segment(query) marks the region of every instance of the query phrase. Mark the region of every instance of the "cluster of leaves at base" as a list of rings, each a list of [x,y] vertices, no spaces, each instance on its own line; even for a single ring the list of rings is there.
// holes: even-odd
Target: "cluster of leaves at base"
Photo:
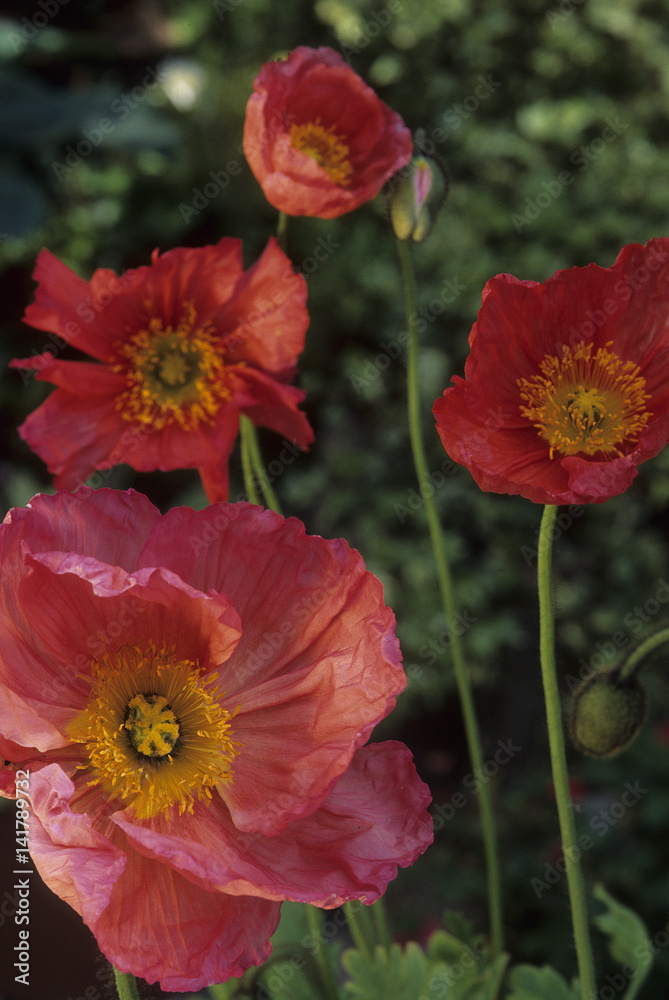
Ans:
[[[275,952],[262,968],[248,971],[244,976],[210,988],[203,995],[189,996],[186,1000],[266,1000],[340,1000],[494,1000],[503,995],[506,1000],[581,1000],[577,979],[570,984],[551,966],[536,967],[521,963],[510,970],[502,991],[509,956],[504,954],[492,959],[484,939],[457,913],[445,913],[444,922],[451,930],[439,929],[432,934],[425,949],[413,940],[404,945],[376,946],[370,956],[351,948],[341,953],[340,941],[329,942],[321,959],[327,963],[330,982],[342,982],[335,993],[324,981],[313,951],[294,942],[308,940],[305,907],[287,903],[281,925],[274,939]],[[592,894],[606,909],[592,919],[596,927],[607,936],[609,953],[622,970],[615,978],[621,1000],[634,1000],[650,971],[653,952],[645,925],[635,913],[615,900],[601,885],[596,885]]]
[[[491,959],[480,937],[475,936],[465,921],[457,919],[459,937],[447,930],[439,930],[431,935],[425,951],[415,942],[409,942],[405,947],[395,943],[388,949],[377,945],[371,962],[363,957],[360,952],[352,950],[344,953],[342,963],[350,978],[343,986],[343,996],[348,1000],[423,1000],[494,1000],[498,996],[508,959],[506,955]],[[448,922],[453,926],[457,918],[453,917]]]

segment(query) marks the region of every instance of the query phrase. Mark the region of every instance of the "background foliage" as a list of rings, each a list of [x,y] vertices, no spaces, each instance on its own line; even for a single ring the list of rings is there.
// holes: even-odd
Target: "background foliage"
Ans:
[[[51,487],[46,469],[21,441],[15,429],[50,390],[31,376],[7,371],[8,359],[45,350],[49,338],[21,324],[22,311],[33,296],[32,268],[43,245],[87,278],[97,266],[122,270],[148,262],[151,250],[216,242],[224,235],[243,238],[246,266],[257,258],[277,222],[242,157],[241,140],[245,105],[260,64],[300,44],[335,47],[447,164],[452,190],[430,239],[415,252],[421,306],[425,432],[475,678],[489,774],[470,775],[448,657],[448,647],[419,495],[415,491],[405,416],[405,325],[396,258],[382,200],[335,221],[294,220],[289,227],[289,254],[308,279],[311,322],[300,375],[316,437],[313,449],[275,477],[284,511],[302,518],[310,532],[347,538],[382,580],[396,615],[409,678],[408,689],[378,735],[406,740],[434,797],[437,835],[434,848],[389,888],[388,903],[394,928],[423,941],[446,909],[462,911],[481,932],[485,927],[484,879],[476,809],[477,782],[493,776],[504,863],[508,945],[513,962],[552,963],[569,979],[575,967],[563,878],[538,896],[537,886],[560,855],[551,793],[538,664],[534,550],[541,511],[521,498],[480,494],[467,472],[449,463],[433,429],[430,405],[462,366],[483,286],[497,272],[541,281],[558,269],[595,262],[609,266],[623,245],[667,234],[669,211],[669,43],[664,0],[316,0],[142,0],[136,2],[40,0],[6,5],[0,28],[0,417],[4,431],[0,461],[0,504],[4,511]],[[569,511],[555,553],[558,653],[566,705],[579,671],[611,663],[641,636],[668,621],[667,504],[669,497],[669,452],[643,467],[629,492],[601,506]],[[642,916],[652,940],[663,941],[643,996],[669,995],[667,826],[669,822],[669,687],[660,654],[646,674],[651,706],[647,727],[632,748],[611,763],[573,759],[579,828],[594,841],[583,862],[589,884],[599,881]],[[63,1000],[99,987],[89,934],[47,893],[33,904],[44,947],[35,960],[35,998]],[[144,475],[121,466],[96,484],[142,490],[162,508],[206,503],[194,472]],[[270,433],[261,436],[265,458],[276,458],[283,444]],[[28,994],[9,977],[0,982],[5,1000]],[[627,785],[642,790],[632,807],[620,807]],[[234,459],[232,500],[242,494],[240,468]]]

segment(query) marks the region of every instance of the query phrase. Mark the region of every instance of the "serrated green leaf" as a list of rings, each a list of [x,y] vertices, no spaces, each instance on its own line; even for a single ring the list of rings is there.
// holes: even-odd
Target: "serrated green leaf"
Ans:
[[[528,965],[518,965],[512,971],[508,980],[512,991],[505,1000],[580,1000],[580,994],[576,987],[570,987],[561,975],[549,965],[539,968]]]
[[[447,931],[441,929],[434,932],[430,937],[427,948],[428,954],[432,960],[448,963],[456,963],[461,961],[464,956],[472,956],[476,958],[475,953],[469,946]]]
[[[471,952],[465,952],[465,961],[448,964],[440,963],[431,969],[425,992],[420,1000],[497,1000],[507,962],[508,956],[502,955],[492,962],[488,963],[481,959],[476,960]]]
[[[427,957],[416,943],[410,941],[404,950],[396,943],[389,949],[376,946],[371,963],[359,951],[351,950],[345,952],[342,958],[343,965],[351,978],[345,985],[345,995],[353,1000],[424,1000],[429,974],[429,965]]]
[[[593,890],[594,896],[607,907],[607,912],[593,917],[593,921],[600,930],[609,936],[608,948],[611,955],[625,970],[625,975],[628,980],[628,988],[621,1000],[633,1000],[649,973],[652,965],[652,952],[646,927],[636,913],[618,902],[608,893],[602,885],[598,883]],[[639,960],[639,954],[649,957],[642,964]]]

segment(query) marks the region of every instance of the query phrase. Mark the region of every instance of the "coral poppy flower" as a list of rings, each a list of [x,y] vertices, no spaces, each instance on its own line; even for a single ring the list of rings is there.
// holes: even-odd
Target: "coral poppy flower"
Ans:
[[[478,318],[471,331],[464,379],[456,376],[433,408],[439,434],[449,457],[467,467],[482,490],[521,495],[539,504],[598,503],[627,490],[637,473],[637,466],[660,452],[669,437],[669,239],[655,239],[644,245],[625,246],[612,267],[589,266],[560,271],[543,283],[523,281],[502,273],[486,283]]]
[[[268,201],[276,208],[290,215],[334,218],[352,210],[376,196],[385,182],[409,161],[412,149],[411,134],[398,114],[387,107],[338,54],[330,48],[298,47],[283,60],[266,63],[254,81],[254,92],[247,105],[243,141],[246,158]]]
[[[56,487],[72,489],[95,472],[123,462],[140,471],[198,468],[209,501],[228,499],[228,460],[238,433],[240,413],[284,436],[304,450],[314,438],[307,419],[297,408],[305,393],[290,385],[308,324],[305,278],[294,273],[288,258],[272,239],[257,262],[244,273],[239,239],[224,238],[215,246],[154,252],[151,265],[129,270],[119,278],[110,270],[97,270],[87,283],[49,252],[42,249],[36,265],[37,299],[26,309],[25,322],[56,336],[54,347],[34,357],[10,362],[13,367],[27,369],[59,387],[24,423],[18,431],[54,474]],[[92,356],[99,363],[60,360],[56,354],[67,342]]]
[[[267,957],[283,899],[306,901],[329,909],[353,898],[373,902],[401,867],[411,864],[433,839],[428,792],[416,774],[408,749],[395,741],[365,745],[376,722],[388,714],[405,684],[392,612],[384,605],[381,585],[344,541],[306,536],[302,523],[249,504],[215,504],[199,512],[179,507],[162,516],[141,493],[82,489],[35,497],[27,508],[10,511],[0,529],[0,755],[0,793],[30,796],[30,856],[46,884],[80,913],[111,963],[172,991],[195,990],[238,974]]]

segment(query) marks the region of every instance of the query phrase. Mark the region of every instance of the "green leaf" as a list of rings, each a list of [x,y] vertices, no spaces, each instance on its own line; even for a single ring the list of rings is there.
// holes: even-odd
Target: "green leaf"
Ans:
[[[345,986],[345,996],[351,1000],[497,1000],[507,961],[507,955],[499,956],[494,962],[488,962],[485,952],[478,954],[453,936],[440,931],[435,942],[432,936],[427,956],[416,943],[411,942],[403,949],[395,943],[390,949],[376,947],[372,962],[367,961],[358,951],[347,951],[343,957],[343,964],[351,979]],[[448,961],[434,960],[437,952],[447,953],[453,958]]]
[[[346,951],[342,958],[343,965],[351,978],[345,985],[346,996],[355,1000],[420,1000],[425,997],[424,988],[428,981],[428,958],[415,942],[409,942],[404,950],[397,944],[393,944],[389,950],[377,945],[371,962],[367,961],[361,953],[355,950]]]
[[[518,965],[512,971],[508,981],[512,991],[505,1000],[580,1000],[580,993],[575,986],[570,987],[561,975],[549,965],[539,968],[528,965]]]
[[[622,1000],[634,1000],[650,971],[653,953],[645,925],[636,913],[619,903],[598,883],[593,891],[594,896],[607,907],[607,912],[594,917],[593,921],[600,930],[609,936],[608,946],[611,957],[623,967],[623,974],[629,984]]]

